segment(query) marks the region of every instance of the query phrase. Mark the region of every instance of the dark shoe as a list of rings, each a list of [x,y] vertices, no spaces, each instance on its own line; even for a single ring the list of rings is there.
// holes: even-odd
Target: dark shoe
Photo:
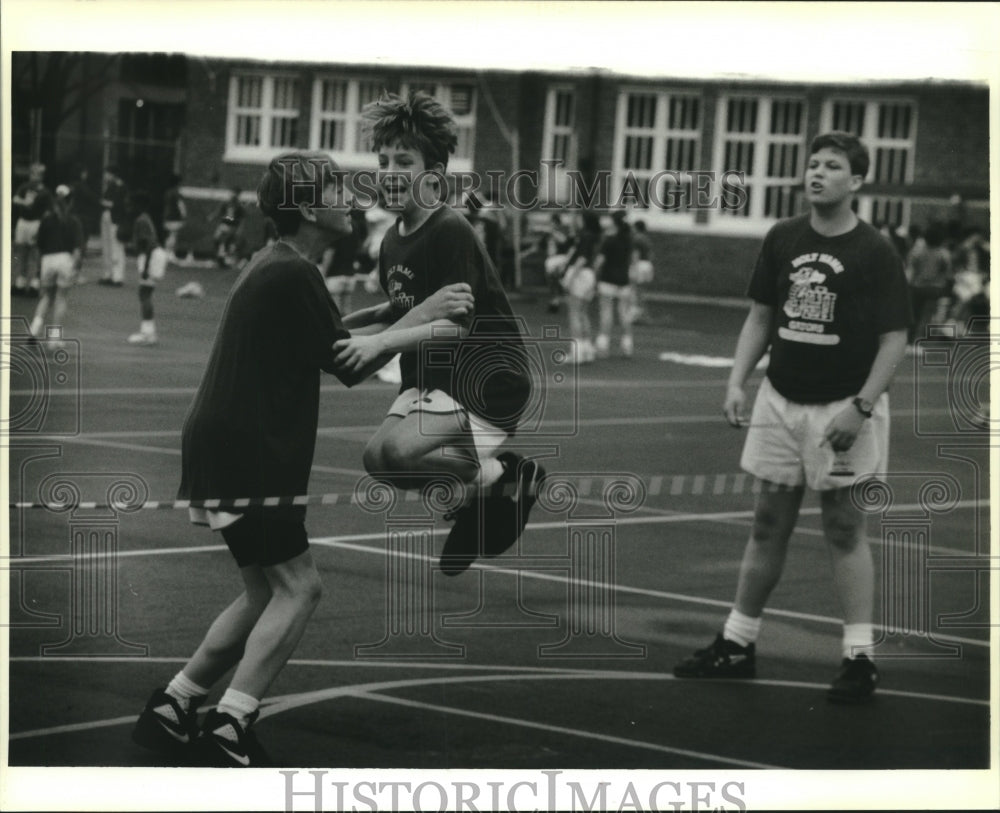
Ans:
[[[445,515],[445,519],[455,521],[443,547],[439,562],[439,568],[444,575],[454,576],[465,572],[480,555],[481,510],[484,497],[475,494],[467,504]]]
[[[546,473],[544,469],[537,461],[509,452],[497,455],[504,468],[501,478],[490,488],[490,495],[484,502],[483,545],[483,555],[488,558],[498,556],[512,547],[519,539],[526,525],[530,511],[536,501],[538,492]]]
[[[876,666],[864,653],[852,659],[844,658],[842,662],[841,669],[828,690],[827,695],[827,700],[834,703],[853,704],[863,703],[871,700],[880,678]]]
[[[97,282],[98,285],[104,286],[108,286],[112,285],[112,279],[104,277],[106,278],[100,278]]]
[[[230,714],[213,709],[208,712],[202,727],[201,736],[197,739],[195,749],[195,758],[198,765],[208,767],[248,768],[253,767],[270,767],[272,762],[260,745],[251,729],[259,714],[259,710],[254,712],[245,728]]]
[[[466,571],[478,557],[492,558],[502,554],[515,544],[522,534],[545,473],[544,468],[534,460],[528,460],[507,451],[497,457],[505,469],[498,481],[484,494],[477,494],[465,505],[445,517],[456,520],[443,548],[439,564],[440,570],[447,575],[457,575]]]
[[[189,754],[199,734],[199,728],[197,722],[197,708],[202,699],[193,700],[188,711],[184,711],[175,698],[167,694],[163,688],[154,691],[132,730],[132,740],[142,747],[172,756]]]
[[[680,678],[755,678],[755,644],[751,643],[745,647],[724,638],[722,634],[718,634],[715,640],[709,647],[695,651],[691,656],[674,667],[673,674]]]

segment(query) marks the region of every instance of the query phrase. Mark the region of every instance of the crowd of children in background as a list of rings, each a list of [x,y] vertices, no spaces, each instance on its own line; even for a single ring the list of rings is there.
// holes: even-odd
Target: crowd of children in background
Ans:
[[[576,362],[583,364],[611,355],[612,337],[617,325],[619,354],[629,358],[634,352],[633,324],[644,315],[641,290],[652,281],[654,271],[652,250],[643,220],[630,225],[624,211],[618,210],[610,215],[610,229],[605,230],[598,214],[592,211],[553,214],[549,228],[543,239],[544,268],[549,292],[548,313],[559,313],[564,303],[567,311],[569,335],[576,343]],[[595,334],[591,318],[591,310],[595,298],[598,303],[598,326]]]
[[[44,185],[45,167],[37,163],[14,195],[14,270],[12,292],[16,295],[43,296],[31,329],[38,337],[50,308],[60,320],[65,313],[69,286],[82,283],[81,261],[89,236],[100,234],[103,271],[98,283],[117,287],[124,284],[126,246],[136,249],[139,266],[141,330],[128,338],[133,344],[150,345],[157,341],[152,319],[151,293],[167,261],[183,265],[193,262],[188,245],[186,258],[178,256],[179,236],[190,219],[177,174],[172,176],[163,199],[161,236],[144,190],[131,193],[114,165],[105,168],[100,195],[89,187],[86,168],[78,167],[72,185],[60,185],[55,196]],[[642,291],[653,280],[654,258],[644,222],[617,211],[603,218],[594,211],[552,213],[540,242],[550,315],[566,310],[570,337],[576,340],[578,364],[613,353],[612,334],[617,332],[617,352],[626,358],[634,353],[633,325],[646,319]],[[915,319],[910,335],[910,346],[927,335],[928,326],[955,325],[954,335],[961,335],[969,317],[989,315],[989,235],[983,228],[966,225],[966,217],[952,217],[903,230],[880,226],[904,259]],[[352,293],[360,282],[370,294],[379,288],[375,270],[381,238],[394,219],[378,207],[353,214],[353,231],[328,251],[321,266],[331,294],[344,314],[352,310]],[[241,230],[248,218],[239,189],[233,188],[209,220],[217,265],[240,268],[249,257]],[[499,249],[506,235],[503,210],[491,204],[469,207],[466,214],[488,247],[498,267],[502,266]],[[48,228],[45,241],[39,241],[38,227],[49,215],[62,224],[70,217],[75,238],[50,238],[66,229]],[[71,257],[74,271],[42,274],[42,265],[64,267],[64,242]],[[264,231],[265,244],[276,240],[273,229]],[[381,375],[393,378],[391,364]],[[592,314],[597,302],[596,331]]]
[[[935,336],[961,337],[970,318],[989,316],[989,285],[990,251],[989,236],[981,227],[963,224],[958,218],[947,221],[932,220],[924,226],[912,225],[905,236],[886,227],[881,228],[903,257],[906,276],[909,284],[914,320],[909,336],[910,348],[914,348],[917,341],[927,336],[932,325]]]

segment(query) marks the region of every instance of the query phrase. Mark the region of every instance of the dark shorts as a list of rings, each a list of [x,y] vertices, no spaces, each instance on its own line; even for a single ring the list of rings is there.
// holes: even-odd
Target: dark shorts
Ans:
[[[220,530],[224,539],[239,567],[255,565],[264,567],[282,564],[305,552],[310,547],[303,519],[287,517],[263,510],[244,514],[238,521]]]

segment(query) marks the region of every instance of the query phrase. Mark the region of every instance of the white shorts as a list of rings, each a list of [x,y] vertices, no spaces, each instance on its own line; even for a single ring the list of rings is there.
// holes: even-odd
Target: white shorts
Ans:
[[[568,271],[560,283],[570,296],[585,301],[592,300],[595,292],[596,278],[594,271],[588,267],[584,267]]]
[[[453,414],[466,416],[469,424],[478,455],[482,459],[488,456],[508,438],[508,433],[470,412],[446,393],[440,390],[422,390],[412,387],[400,393],[387,412],[387,416],[394,416],[404,418],[416,412],[423,412],[431,414]]]
[[[788,486],[805,486],[818,491],[831,490],[850,486],[859,478],[882,475],[887,471],[889,436],[889,407],[887,393],[875,402],[872,419],[865,419],[854,443],[849,451],[836,454],[823,439],[826,428],[833,417],[845,408],[852,408],[852,397],[825,404],[799,404],[789,401],[775,391],[769,380],[765,378],[756,397],[741,459],[741,467],[752,475],[766,481]]]
[[[565,254],[560,254],[547,257],[544,262],[545,274],[549,277],[559,277],[564,273],[569,257]]]
[[[149,259],[148,280],[140,280],[144,284],[151,284],[162,279],[165,275],[168,259],[168,255],[165,249],[161,247],[156,247],[150,252]],[[144,270],[145,259],[144,255],[140,255],[137,259],[137,268],[141,276]]]
[[[651,261],[647,260],[638,260],[630,266],[629,273],[630,282],[634,284],[647,284],[653,280],[653,266]]]
[[[67,252],[42,255],[40,263],[40,285],[43,289],[55,286],[59,288],[68,288],[74,285],[76,275],[72,253]]]
[[[40,220],[32,220],[18,219],[15,226],[14,245],[35,245],[37,242],[37,235],[40,224]]]
[[[626,300],[631,299],[633,290],[631,285],[616,285],[612,283],[602,281],[597,283],[598,292],[601,297]]]
[[[338,275],[328,277],[324,280],[328,290],[332,295],[336,295],[350,293],[355,290],[356,280],[353,275]]]

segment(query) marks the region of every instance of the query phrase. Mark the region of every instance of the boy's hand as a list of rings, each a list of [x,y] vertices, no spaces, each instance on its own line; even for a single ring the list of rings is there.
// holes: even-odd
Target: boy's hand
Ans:
[[[727,386],[727,391],[723,407],[724,414],[729,424],[735,428],[739,428],[748,425],[749,421],[744,411],[744,407],[746,399],[745,391],[742,387],[734,385]]]
[[[334,343],[333,348],[335,355],[335,364],[342,370],[356,373],[383,354],[382,343],[379,333],[371,336],[353,336],[349,339],[341,339]]]
[[[475,303],[471,287],[465,283],[454,283],[443,287],[430,296],[422,303],[414,308],[425,311],[428,321],[443,319],[457,320],[473,314]]]
[[[824,433],[824,443],[828,443],[835,452],[848,451],[854,443],[856,438],[866,419],[853,405],[850,405],[833,417]]]

